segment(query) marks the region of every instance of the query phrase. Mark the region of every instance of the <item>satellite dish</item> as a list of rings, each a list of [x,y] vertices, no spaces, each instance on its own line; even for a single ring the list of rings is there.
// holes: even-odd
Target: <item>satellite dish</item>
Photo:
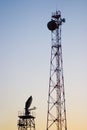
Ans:
[[[58,28],[56,23],[55,20],[50,20],[52,21],[48,22],[47,26],[49,30],[53,31],[57,28]]]
[[[26,102],[25,105],[25,109],[27,109],[31,106],[32,100],[32,96],[30,96]]]
[[[32,96],[30,96],[26,102],[25,105],[25,115],[29,115],[30,113],[29,109],[27,109],[31,106],[32,100]]]

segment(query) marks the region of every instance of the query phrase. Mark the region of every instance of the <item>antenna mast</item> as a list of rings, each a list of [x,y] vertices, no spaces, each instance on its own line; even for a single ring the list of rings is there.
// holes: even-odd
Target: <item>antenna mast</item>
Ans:
[[[37,107],[30,108],[32,101],[32,96],[30,96],[26,102],[25,105],[25,112],[23,113],[19,113],[18,116],[19,120],[18,121],[18,125],[17,123],[18,127],[18,130],[35,130],[35,116],[33,116],[32,112],[31,114],[32,110],[35,110],[36,108]]]
[[[63,68],[62,50],[61,39],[61,27],[62,23],[66,22],[65,21],[64,17],[62,20],[61,16],[61,12],[60,11],[56,11],[56,12],[52,14],[51,19],[51,21],[47,23],[48,28],[51,32],[51,51],[50,68],[50,73],[49,84],[48,99],[48,103],[47,120],[47,129],[45,130],[67,130],[66,112],[65,103],[65,96],[64,85]]]

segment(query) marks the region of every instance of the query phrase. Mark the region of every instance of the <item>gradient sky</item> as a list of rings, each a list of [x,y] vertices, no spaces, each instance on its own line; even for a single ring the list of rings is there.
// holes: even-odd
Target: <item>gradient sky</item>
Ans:
[[[37,106],[36,113],[36,130],[46,130],[47,101],[48,93],[49,76],[50,60],[50,53],[51,37],[50,32],[47,28],[47,23],[51,17],[51,13],[57,10],[61,10],[62,14],[62,17],[66,18],[66,23],[63,24],[62,29],[62,39],[63,55],[63,59],[65,86],[66,102],[67,114],[67,122],[68,130],[87,130],[87,0],[71,0],[73,1],[67,0],[68,1],[62,0],[42,0],[44,1],[39,0],[35,1],[36,0],[0,0],[0,130],[17,130],[18,111],[23,111],[25,101],[31,94],[33,97],[33,101],[32,106]]]

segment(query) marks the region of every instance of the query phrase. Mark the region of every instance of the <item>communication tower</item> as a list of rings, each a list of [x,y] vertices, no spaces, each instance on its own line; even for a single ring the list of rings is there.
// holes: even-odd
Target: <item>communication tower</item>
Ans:
[[[56,11],[56,12],[52,14],[51,19],[50,23],[49,21],[47,25],[47,26],[50,31],[51,31],[51,51],[50,68],[50,73],[49,84],[48,99],[48,103],[47,120],[47,129],[45,130],[67,130],[66,112],[65,101],[65,97],[64,84],[63,67],[62,51],[61,38],[61,28],[62,24],[66,21],[65,20],[64,18],[61,18],[61,13],[60,11]]]
[[[18,121],[18,130],[35,130],[35,118],[31,112],[31,111],[37,109],[35,107],[31,108],[30,108],[32,101],[32,96],[30,96],[26,102],[25,105],[25,112],[23,113],[19,113],[18,116],[19,120]]]

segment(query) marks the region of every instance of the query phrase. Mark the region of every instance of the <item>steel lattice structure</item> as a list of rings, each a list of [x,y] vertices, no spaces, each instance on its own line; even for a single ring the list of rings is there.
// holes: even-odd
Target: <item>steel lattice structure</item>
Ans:
[[[35,117],[31,116],[28,116],[28,117],[24,115],[19,115],[18,128],[18,130],[35,130]]]
[[[63,18],[62,20],[61,16],[61,12],[60,11],[56,11],[56,12],[52,14],[51,21],[47,23],[48,28],[51,32],[51,51],[50,68],[50,73],[49,84],[48,99],[48,103],[47,120],[47,129],[45,130],[67,130],[66,112],[65,103],[65,97],[64,84],[63,67],[62,51],[61,38],[61,26],[64,21],[65,23],[65,19]]]
[[[18,127],[18,130],[35,130],[35,117],[31,112],[36,109],[36,107],[30,108],[32,101],[32,96],[30,96],[26,102],[25,105],[25,112],[23,113],[19,113],[18,116],[19,120],[18,121],[18,125],[17,123]]]

